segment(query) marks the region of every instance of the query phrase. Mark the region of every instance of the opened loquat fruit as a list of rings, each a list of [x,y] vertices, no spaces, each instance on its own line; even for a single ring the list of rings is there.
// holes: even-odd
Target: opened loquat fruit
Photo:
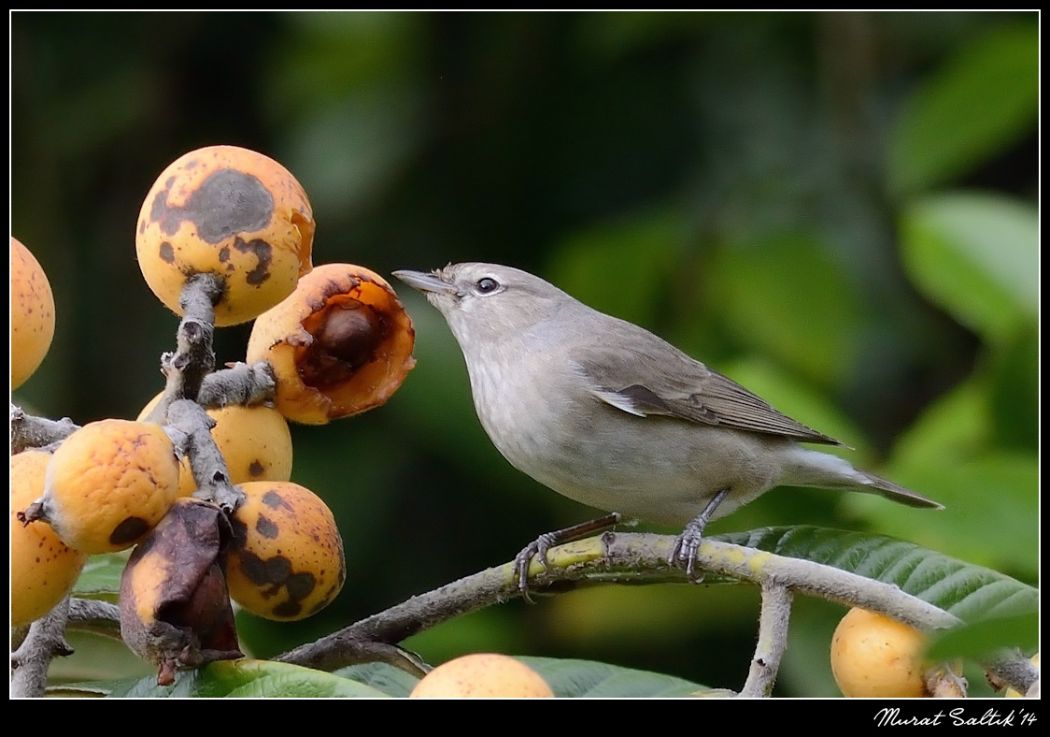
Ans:
[[[401,384],[413,365],[414,328],[392,288],[383,278],[364,267],[348,264],[328,264],[319,266],[302,278],[291,296],[255,320],[247,351],[247,361],[270,361],[277,379],[276,407],[287,419],[306,424],[325,424],[331,420],[354,415],[384,404]]]

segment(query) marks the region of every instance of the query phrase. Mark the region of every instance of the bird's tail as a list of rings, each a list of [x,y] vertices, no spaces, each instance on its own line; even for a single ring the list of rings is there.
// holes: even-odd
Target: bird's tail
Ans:
[[[920,494],[883,478],[867,472],[856,471],[864,480],[864,485],[860,487],[849,487],[861,491],[866,491],[877,494],[894,501],[914,507],[925,508],[944,509],[944,505]]]
[[[913,507],[943,509],[943,505],[920,494],[874,474],[855,469],[849,462],[836,456],[795,446],[791,452],[791,463],[786,464],[780,483],[789,485],[813,486],[822,488],[841,489],[877,494],[893,501]]]

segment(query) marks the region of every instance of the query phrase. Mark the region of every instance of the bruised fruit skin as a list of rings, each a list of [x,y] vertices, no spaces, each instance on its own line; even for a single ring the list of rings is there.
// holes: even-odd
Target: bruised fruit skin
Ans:
[[[50,453],[37,450],[29,450],[10,457],[10,492],[11,575],[11,613],[13,626],[21,626],[45,615],[69,593],[77,579],[83,566],[86,556],[62,543],[52,528],[45,524],[24,526],[16,521],[16,514],[28,506],[43,494],[46,470],[51,457]]]
[[[276,409],[260,406],[250,407],[231,406],[223,408],[208,409],[207,414],[217,423],[210,431],[226,463],[231,483],[238,484],[246,482],[267,480],[286,481],[290,479],[293,459],[292,439],[287,422]],[[181,463],[179,478],[179,496],[190,496],[197,489],[188,458],[184,458]],[[162,393],[153,398],[139,414],[138,421],[145,421],[162,397]]]
[[[55,331],[55,306],[52,291],[46,275],[39,263],[28,249],[20,241],[11,237],[11,389],[17,389],[35,372],[48,352]]]
[[[120,597],[121,635],[127,645],[142,658],[158,667],[158,685],[171,685],[178,669],[194,668],[212,661],[240,657],[233,613],[222,568],[222,556],[230,539],[230,527],[223,513],[215,505],[198,500],[185,498],[176,501],[169,512],[134,551],[122,575]]]
[[[170,310],[183,315],[178,299],[188,278],[199,273],[218,274],[224,281],[224,291],[215,309],[215,324],[221,327],[249,321],[290,295],[299,277],[311,270],[311,253],[315,225],[311,206],[301,185],[283,165],[257,152],[233,146],[213,146],[190,151],[163,170],[143,202],[136,229],[136,248],[140,269],[151,290]]]
[[[504,655],[479,653],[463,656],[447,662],[431,671],[418,683],[410,694],[410,698],[550,698],[554,696],[550,687],[540,675],[520,661]]]
[[[384,404],[393,395],[413,366],[414,331],[412,323],[392,288],[382,277],[363,267],[349,264],[328,264],[319,266],[302,278],[292,295],[255,320],[247,351],[247,362],[270,361],[277,378],[276,407],[287,419],[306,424],[325,424],[331,420],[354,415]]]
[[[845,696],[884,698],[927,696],[924,674],[925,666],[921,658],[926,638],[920,631],[886,616],[859,608],[853,608],[841,620],[833,636],[831,650],[831,664],[835,681]]]
[[[227,573],[231,597],[239,604],[256,615],[273,620],[298,620],[312,615],[332,601],[342,588],[346,575],[342,541],[331,512],[321,499],[307,489],[291,482],[253,482],[239,485],[247,498],[233,515],[234,540],[229,552]]]
[[[172,442],[160,426],[149,423],[109,419],[87,424],[64,440],[48,464],[42,507],[42,518],[47,520],[66,544],[84,553],[95,554],[123,550],[135,544],[164,517],[177,496],[179,467]]]

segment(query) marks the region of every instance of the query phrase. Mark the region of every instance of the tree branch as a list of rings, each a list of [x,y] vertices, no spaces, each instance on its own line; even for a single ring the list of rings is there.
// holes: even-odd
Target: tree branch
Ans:
[[[769,697],[773,689],[782,657],[787,645],[787,639],[792,601],[792,592],[784,585],[773,582],[766,582],[762,587],[762,601],[757,645],[746,682],[739,695],[746,697]]]
[[[850,606],[859,606],[891,616],[925,631],[943,629],[959,625],[960,619],[891,585],[811,561],[780,556],[767,552],[709,539],[703,541],[698,552],[698,567],[710,573],[808,594]],[[278,656],[277,660],[330,671],[358,661],[361,643],[368,641],[395,643],[452,618],[520,596],[513,562],[473,574],[408,600],[329,635]],[[556,587],[559,592],[573,586],[604,581],[637,584],[687,580],[684,573],[666,562],[676,538],[669,536],[633,533],[609,534],[552,548],[547,556],[551,567],[545,571],[537,560],[530,567],[530,589],[535,592]],[[1025,660],[993,664],[992,670],[1023,691],[1039,676],[1036,670]]]
[[[32,623],[27,636],[11,657],[11,664],[13,671],[11,682],[11,695],[18,698],[41,697],[45,694],[48,668],[53,657],[70,655],[73,651],[64,638],[64,634],[69,612],[70,600],[67,596],[52,611],[42,618]]]
[[[1039,680],[1040,672],[1027,658],[1020,657],[1013,659],[999,661],[988,665],[987,670],[991,676],[1023,693],[1027,692]]]
[[[924,675],[924,680],[927,693],[934,698],[965,698],[967,694],[967,684],[966,679],[955,673],[948,665],[942,664],[929,669]]]
[[[960,619],[891,585],[808,560],[790,558],[715,540],[704,540],[698,553],[698,566],[709,573],[759,584],[763,587],[763,605],[755,661],[762,660],[757,674],[755,662],[741,695],[757,695],[772,688],[786,638],[792,592],[808,593],[850,606],[859,606],[888,615],[926,631],[953,627]],[[363,662],[385,661],[418,676],[424,669],[418,658],[394,645],[410,636],[455,617],[520,596],[514,561],[468,576],[412,598],[329,635],[278,656],[277,660],[328,671]],[[688,581],[682,571],[666,564],[675,537],[634,533],[608,534],[559,546],[548,551],[549,570],[536,561],[530,566],[531,591],[559,592],[582,585],[611,582],[638,584]],[[119,629],[117,607],[101,602],[74,600],[70,610],[70,626],[108,633]],[[1024,657],[993,663],[989,669],[1000,681],[1024,693],[1038,683],[1038,671]]]
[[[119,607],[108,602],[77,598],[73,598],[70,602],[67,628],[76,630],[89,632],[121,640]]]
[[[183,310],[183,317],[177,331],[175,352],[164,353],[161,358],[161,369],[166,378],[166,386],[162,397],[147,419],[158,424],[165,424],[168,407],[173,401],[184,398],[195,400],[205,377],[215,368],[215,357],[212,347],[214,328],[214,306],[222,295],[224,284],[220,278],[212,274],[200,273],[188,279],[180,296],[180,305]]]
[[[209,408],[219,408],[232,405],[252,406],[269,402],[274,398],[276,383],[272,368],[268,362],[260,361],[253,364],[239,363],[228,364],[226,369],[215,371],[204,377],[197,398],[198,403]]]
[[[176,352],[162,355],[162,370],[167,380],[163,395],[146,420],[164,425],[181,452],[188,457],[197,488],[196,497],[219,504],[227,513],[232,513],[245,497],[230,481],[227,466],[210,432],[215,423],[196,401],[202,386],[215,367],[213,347],[214,321],[214,306],[221,297],[224,287],[224,281],[213,274],[200,273],[188,279],[180,296],[180,303],[184,315],[178,328]],[[258,371],[252,372],[250,367],[247,372],[251,378],[258,379]]]
[[[63,440],[79,428],[69,417],[55,421],[37,416],[28,415],[18,406],[10,404],[11,455],[16,454],[30,448],[36,448],[48,446]]]
[[[226,463],[211,433],[214,422],[200,405],[190,399],[178,399],[171,403],[167,412],[167,430],[190,460],[190,465],[197,488],[195,497],[216,503],[228,513],[232,513],[244,500],[244,493],[231,483]]]
[[[340,643],[357,638],[397,642],[454,617],[521,596],[511,563],[476,573],[405,601],[324,638],[280,656],[282,660],[324,669],[341,668]],[[707,571],[761,583],[773,576],[786,585],[827,595],[839,602],[855,596],[870,606],[902,615],[910,622],[923,621],[929,627],[949,627],[957,621],[954,617],[893,587],[808,561],[782,558],[764,552],[705,539],[699,552],[698,565]],[[609,534],[559,546],[548,551],[550,569],[544,571],[537,560],[530,567],[530,589],[538,592],[556,583],[593,581],[604,582],[646,583],[688,580],[681,570],[669,567],[666,562],[674,537],[650,534]],[[761,565],[749,566],[746,561],[756,559]]]

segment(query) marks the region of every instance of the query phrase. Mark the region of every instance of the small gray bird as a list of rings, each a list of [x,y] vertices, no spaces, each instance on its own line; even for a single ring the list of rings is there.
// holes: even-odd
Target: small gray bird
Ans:
[[[516,268],[482,263],[461,263],[430,272],[398,271],[393,275],[421,292],[444,316],[464,355],[477,414],[493,444],[513,466],[562,495],[596,508],[657,523],[685,525],[668,562],[684,566],[690,576],[705,525],[780,485],[808,486],[869,492],[912,506],[942,508],[940,504],[878,476],[858,470],[840,457],[802,447],[799,442],[843,445],[783,414],[743,387],[712,370],[641,327],[594,310],[544,280]],[[518,556],[519,581],[524,591],[529,560],[537,554],[544,563],[547,547],[596,527],[586,524],[541,536]],[[610,526],[616,515],[597,522]]]

